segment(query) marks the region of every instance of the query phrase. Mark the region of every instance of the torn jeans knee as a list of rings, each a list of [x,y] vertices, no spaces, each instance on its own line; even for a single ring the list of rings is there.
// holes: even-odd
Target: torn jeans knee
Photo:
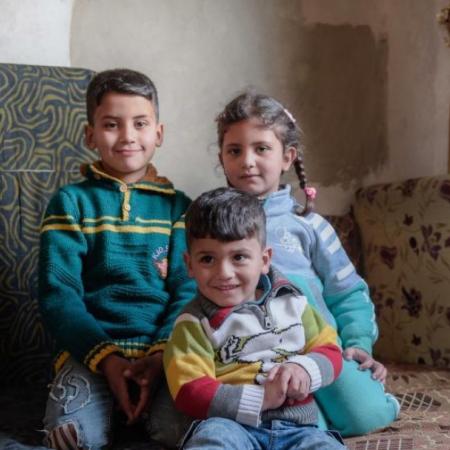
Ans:
[[[60,450],[80,450],[83,448],[83,444],[80,431],[74,422],[68,422],[61,424],[49,431],[45,440],[45,444],[50,448]]]
[[[111,423],[113,408],[113,398],[106,379],[102,376],[92,372],[82,364],[70,357],[65,363],[50,386],[50,390],[47,403],[44,425],[48,447],[63,450],[83,449],[96,450],[106,448],[111,439]]]

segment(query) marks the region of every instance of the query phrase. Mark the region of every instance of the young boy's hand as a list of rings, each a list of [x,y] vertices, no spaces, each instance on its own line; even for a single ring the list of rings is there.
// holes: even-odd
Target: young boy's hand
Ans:
[[[288,381],[288,387],[286,395],[288,404],[292,404],[296,401],[305,399],[309,395],[310,391],[311,379],[307,371],[302,366],[295,363],[283,363],[278,370],[278,376],[283,377]]]
[[[269,372],[267,376],[266,381],[264,385],[264,397],[263,401],[262,410],[263,411],[270,409],[275,409],[279,407],[286,401],[286,397],[288,388],[288,379],[284,376],[279,376],[278,373],[281,366],[274,366]]]
[[[149,402],[151,389],[153,386],[159,379],[163,370],[163,352],[157,352],[153,354],[133,361],[129,367],[124,372],[124,376],[128,379],[136,383],[140,388],[140,392],[138,402],[135,408],[134,413],[133,421],[136,420],[147,407]]]
[[[124,373],[131,365],[130,361],[116,354],[110,354],[100,361],[99,368],[107,379],[110,388],[120,407],[126,415],[129,423],[134,420],[135,408],[131,403],[127,384],[127,380],[124,375]]]
[[[354,360],[360,363],[358,368],[362,370],[370,369],[372,372],[372,378],[379,381],[384,384],[386,380],[387,374],[387,370],[385,366],[381,363],[372,358],[368,353],[361,349],[353,347],[349,347],[343,351],[343,357],[347,360]]]

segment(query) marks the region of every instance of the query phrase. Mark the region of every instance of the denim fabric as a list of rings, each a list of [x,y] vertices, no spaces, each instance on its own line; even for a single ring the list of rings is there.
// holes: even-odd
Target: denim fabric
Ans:
[[[75,428],[77,445],[80,447],[92,450],[99,450],[107,447],[110,440],[113,405],[113,397],[104,377],[93,373],[86,367],[72,358],[69,358],[55,378],[50,388],[44,421],[44,427],[47,433],[47,440],[46,444],[50,447],[57,447],[58,434],[57,429],[62,426],[70,424]]]
[[[188,450],[206,449],[211,450],[325,450],[342,450],[347,448],[329,433],[321,430],[314,426],[301,426],[285,421],[274,420],[269,422],[263,422],[261,427],[253,427],[240,424],[232,420],[223,418],[212,418],[196,423],[188,433],[182,448]]]

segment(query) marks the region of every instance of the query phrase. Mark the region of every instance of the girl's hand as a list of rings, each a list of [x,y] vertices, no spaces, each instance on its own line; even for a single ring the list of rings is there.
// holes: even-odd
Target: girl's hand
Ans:
[[[386,380],[387,374],[387,369],[382,363],[377,361],[368,354],[368,353],[361,349],[353,347],[349,347],[343,351],[343,357],[347,360],[354,360],[360,363],[358,370],[365,370],[370,369],[372,372],[372,378],[379,381],[384,384]]]

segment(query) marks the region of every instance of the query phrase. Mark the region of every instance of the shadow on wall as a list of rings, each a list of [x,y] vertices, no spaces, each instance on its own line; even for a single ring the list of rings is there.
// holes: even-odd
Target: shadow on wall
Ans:
[[[369,173],[381,167],[388,157],[387,131],[387,57],[388,49],[386,40],[377,40],[369,27],[344,25],[337,26],[320,24],[302,29],[300,44],[296,51],[299,64],[295,69],[298,75],[291,78],[297,86],[291,85],[290,90],[294,97],[290,96],[288,102],[297,113],[304,133],[305,156],[308,178],[327,186],[337,184],[348,187],[351,181],[360,179]]]

